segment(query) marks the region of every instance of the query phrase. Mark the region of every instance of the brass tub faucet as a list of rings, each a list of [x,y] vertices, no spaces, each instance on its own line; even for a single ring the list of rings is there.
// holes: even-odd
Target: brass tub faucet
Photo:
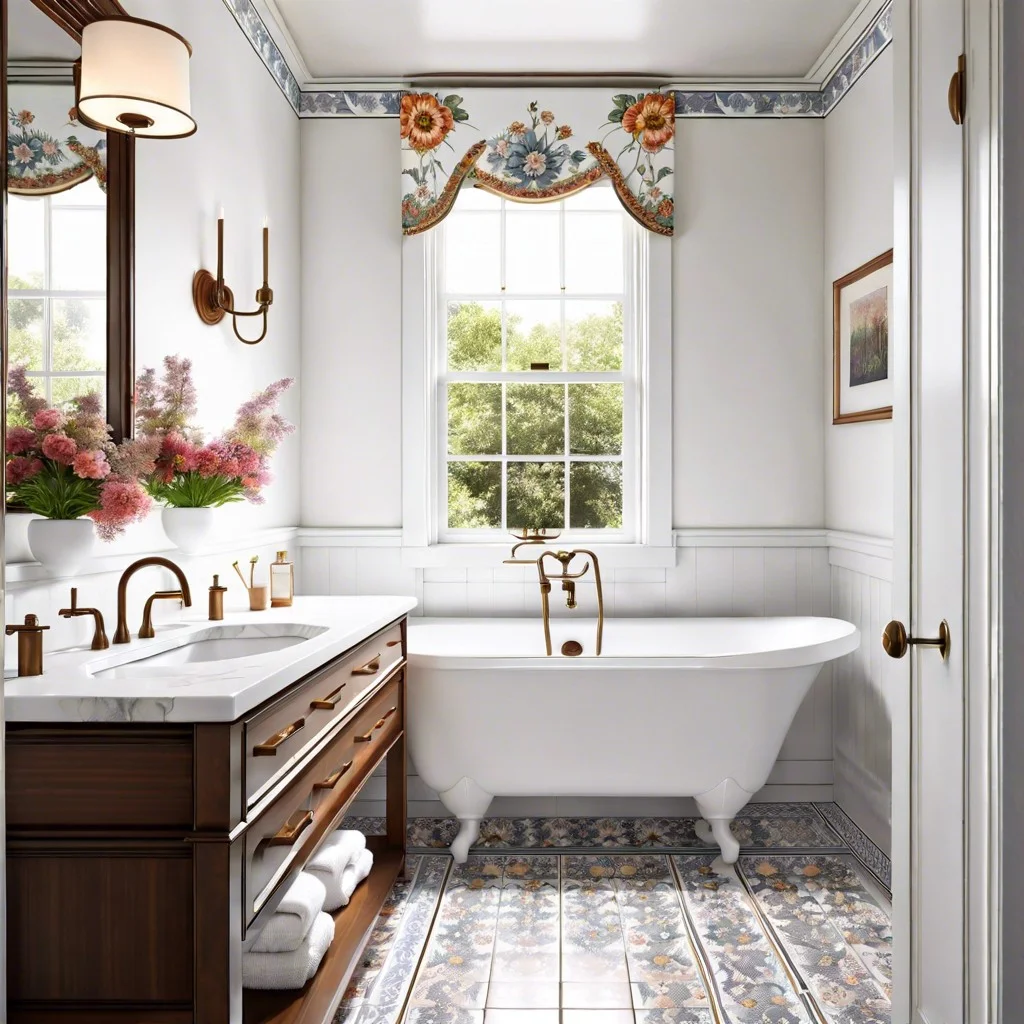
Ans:
[[[546,549],[535,559],[517,557],[517,552],[521,547],[543,545],[559,537],[561,533],[538,529],[526,529],[511,535],[517,540],[508,559],[504,560],[503,564],[536,564],[538,571],[546,652],[549,657],[553,654],[550,623],[550,597],[553,581],[560,582],[562,591],[566,594],[566,607],[571,610],[577,609],[576,581],[584,577],[592,567],[595,581],[598,610],[598,620],[596,634],[595,657],[602,653],[604,617],[603,592],[599,561],[595,553],[589,549],[557,550]],[[583,647],[578,641],[570,640],[561,645],[561,653],[568,657],[576,657],[583,653]],[[548,558],[557,560],[561,570],[550,576],[545,569],[544,562]],[[589,559],[578,572],[571,572],[570,565],[577,556],[584,556]]]
[[[139,569],[150,566],[160,566],[169,570],[176,576],[181,589],[174,591],[159,591],[150,596],[146,603],[142,626],[139,633],[139,638],[152,638],[155,634],[152,626],[151,613],[153,601],[159,599],[180,599],[185,607],[191,607],[191,596],[188,581],[180,567],[168,559],[160,556],[150,556],[132,563],[124,572],[119,580],[117,598],[118,622],[113,640],[114,644],[130,643],[131,637],[127,621],[127,586],[130,579]]]
[[[78,593],[78,588],[71,588],[71,600],[70,607],[62,609],[57,613],[63,618],[70,618],[89,615],[94,618],[94,633],[91,645],[91,650],[103,650],[109,648],[109,642],[106,635],[104,621],[101,611],[95,608],[80,608],[77,603]]]
[[[552,581],[560,581],[562,591],[566,593],[566,607],[572,611],[577,607],[576,594],[576,581],[584,577],[593,566],[598,608],[598,620],[596,632],[595,656],[599,656],[602,650],[604,618],[603,593],[599,562],[595,552],[585,549],[575,549],[570,551],[562,550],[556,551],[546,550],[536,560],[540,584],[546,652],[549,657],[553,654],[550,625],[550,597]],[[572,657],[578,656],[584,651],[578,641],[567,641],[562,647],[562,654]],[[560,565],[560,571],[550,576],[543,565],[547,558],[555,559]],[[589,559],[578,572],[570,572],[570,565],[577,556],[585,556]]]

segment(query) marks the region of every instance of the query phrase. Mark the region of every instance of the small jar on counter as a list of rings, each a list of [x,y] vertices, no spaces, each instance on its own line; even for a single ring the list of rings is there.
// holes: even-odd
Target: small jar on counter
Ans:
[[[277,560],[270,565],[270,589],[271,607],[289,607],[293,605],[294,591],[294,572],[293,563],[288,560],[287,551],[277,551]]]

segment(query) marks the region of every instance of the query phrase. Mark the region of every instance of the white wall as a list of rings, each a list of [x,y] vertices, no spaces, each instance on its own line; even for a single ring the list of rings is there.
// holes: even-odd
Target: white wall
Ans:
[[[136,210],[136,366],[158,365],[165,354],[176,353],[192,357],[200,399],[199,420],[213,434],[229,425],[240,402],[279,377],[300,375],[300,257],[299,126],[296,116],[223,3],[218,0],[129,0],[130,14],[169,25],[192,41],[191,80],[192,112],[200,130],[188,140],[141,140],[137,143]],[[270,282],[274,295],[268,336],[259,346],[244,346],[234,337],[228,320],[209,328],[199,320],[191,301],[191,276],[201,267],[216,271],[216,216],[221,203],[225,210],[225,277],[240,307],[251,309],[262,275],[261,226],[266,215],[271,227]],[[273,461],[275,480],[262,507],[245,504],[223,509],[222,520],[233,531],[297,523],[299,515],[299,433],[289,438]],[[283,400],[283,413],[294,422],[299,420],[300,398],[298,385]],[[251,319],[241,329],[252,333],[255,324]]]
[[[674,525],[678,527],[821,527],[824,516],[821,387],[824,360],[815,339],[820,329],[823,204],[822,122],[792,118],[756,120],[707,118],[677,122],[673,316],[674,328]]]
[[[826,427],[825,456],[825,527],[888,538],[893,536],[893,460],[891,420],[832,426],[832,282],[893,246],[893,48],[883,52],[824,121],[825,224],[824,309],[822,340],[826,378],[822,394]]]
[[[822,338],[827,377],[821,394],[825,415],[825,525],[832,530],[890,540],[893,535],[893,437],[891,421],[832,425],[832,282],[894,245],[893,186],[893,48],[881,54],[824,122],[825,168],[825,256],[823,288],[825,299]],[[835,800],[885,853],[889,853],[891,833],[891,718],[887,666],[877,637],[891,613],[891,547],[887,560],[841,551],[832,572],[833,613],[855,622],[862,630],[862,648],[834,667],[834,704]]]
[[[689,119],[679,122],[677,148],[677,233],[674,240],[674,526],[821,527],[824,514],[821,394],[824,356],[818,343],[822,318],[823,159],[821,122],[812,120]],[[394,119],[303,120],[302,124],[304,360],[303,428],[302,523],[309,526],[390,527],[401,526],[401,242],[397,182],[387,169],[397,165],[398,133]],[[324,453],[331,450],[331,469],[325,472]]]
[[[399,137],[395,119],[306,120],[301,123],[303,314],[304,377],[302,411],[306,442],[302,452],[302,524],[308,526],[353,527],[399,527],[402,519],[401,474],[401,242],[398,181]]]

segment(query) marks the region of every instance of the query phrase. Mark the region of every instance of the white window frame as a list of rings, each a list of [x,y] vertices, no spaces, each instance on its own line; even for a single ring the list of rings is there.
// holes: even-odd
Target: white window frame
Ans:
[[[109,368],[105,365],[102,370],[88,371],[56,371],[52,370],[53,358],[53,302],[64,300],[105,300],[107,296],[106,290],[61,290],[52,288],[53,274],[53,218],[52,193],[37,197],[15,197],[43,203],[44,236],[43,287],[38,289],[9,289],[9,299],[42,300],[42,339],[43,343],[42,370],[26,370],[26,376],[37,383],[48,403],[52,400],[52,380],[64,378],[98,378],[101,382],[99,392],[105,403],[106,395],[102,382],[106,380]],[[66,203],[61,205],[61,210],[106,210],[106,203]]]
[[[635,374],[640,386],[623,390],[638,397],[624,413],[623,466],[623,503],[629,502],[630,531],[564,530],[560,544],[575,539],[593,546],[610,567],[667,567],[675,564],[672,529],[672,397],[671,308],[672,280],[671,239],[638,228],[625,232],[628,250],[626,264],[627,282],[624,320],[629,352],[624,352],[624,375]],[[446,411],[440,398],[446,375],[439,372],[446,358],[446,317],[439,271],[443,264],[443,233],[433,229],[403,239],[403,564],[415,567],[460,566],[491,566],[511,541],[502,531],[449,531],[440,524],[442,481],[446,481],[446,461],[442,456],[442,442],[447,432]],[[521,378],[534,383],[544,371],[524,371]],[[550,372],[554,383],[564,379],[565,374]]]

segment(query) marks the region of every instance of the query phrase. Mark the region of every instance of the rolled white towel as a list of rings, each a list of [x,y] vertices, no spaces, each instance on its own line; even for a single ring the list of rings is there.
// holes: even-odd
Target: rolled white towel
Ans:
[[[299,989],[315,974],[334,937],[335,923],[330,914],[322,912],[316,916],[308,933],[297,949],[283,952],[247,952],[242,954],[242,980],[244,988],[272,990]]]
[[[335,894],[329,890],[325,904],[325,908],[333,911],[347,906],[355,889],[368,875],[372,867],[373,861],[373,852],[365,848],[358,856],[355,861],[346,868],[342,876],[337,895],[339,901],[335,905],[333,898]]]
[[[293,951],[300,946],[318,914],[323,910],[326,897],[326,890],[321,880],[311,873],[301,872],[285,894],[276,910],[250,948],[252,952],[272,953]]]
[[[341,899],[342,877],[346,868],[353,864],[358,856],[365,850],[366,844],[365,836],[355,830],[340,830],[330,834],[305,866],[305,870],[315,875],[325,885],[327,896],[324,907],[329,911],[339,908],[347,903],[347,898]]]

